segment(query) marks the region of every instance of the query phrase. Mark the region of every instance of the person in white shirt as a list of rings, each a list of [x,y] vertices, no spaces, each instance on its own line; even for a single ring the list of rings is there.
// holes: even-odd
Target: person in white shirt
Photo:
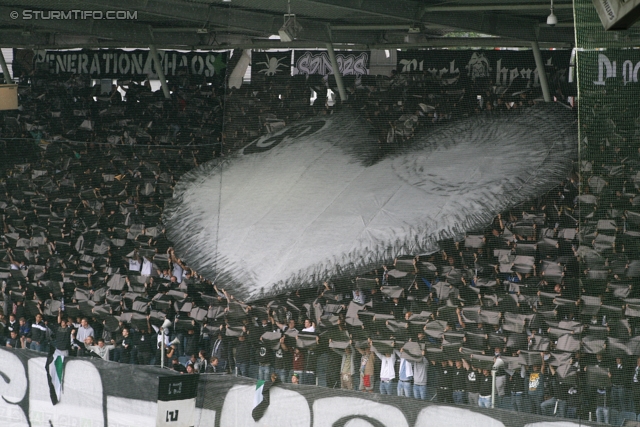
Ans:
[[[381,354],[373,345],[370,338],[369,340],[372,349],[376,355],[381,360],[380,377],[380,394],[387,395],[391,395],[396,376],[395,369],[396,353],[389,353]]]
[[[94,330],[88,323],[87,318],[83,318],[79,324],[75,323],[73,324],[76,329],[77,327],[76,339],[82,343],[85,343],[87,338],[92,337],[90,338],[95,338]],[[84,350],[81,346],[78,349],[78,356],[84,356]]]
[[[93,345],[93,337],[88,337],[85,341],[85,348],[101,357],[103,360],[108,361],[110,360],[110,351],[115,349],[115,345],[105,345],[104,339],[100,338],[99,337],[97,345]]]
[[[312,323],[310,319],[305,319],[304,323],[304,327],[302,331],[302,332],[315,333],[315,327],[313,323]]]

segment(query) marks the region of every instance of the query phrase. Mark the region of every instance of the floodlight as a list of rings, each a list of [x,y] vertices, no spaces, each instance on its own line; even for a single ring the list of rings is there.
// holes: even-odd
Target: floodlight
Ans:
[[[553,0],[551,0],[550,13],[550,14],[547,18],[547,22],[546,20],[547,25],[551,26],[555,26],[558,22],[557,18],[554,13],[553,4]]]
[[[295,14],[285,14],[284,17],[285,21],[282,27],[278,31],[278,33],[282,42],[289,42],[293,41],[297,37],[298,33],[302,28],[296,21]]]

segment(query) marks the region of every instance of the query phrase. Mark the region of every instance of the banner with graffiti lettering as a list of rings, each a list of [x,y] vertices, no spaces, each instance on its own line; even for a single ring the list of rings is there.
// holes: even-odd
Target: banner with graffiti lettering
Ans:
[[[65,357],[63,389],[60,401],[56,406],[51,403],[47,382],[44,353],[2,347],[0,351],[0,368],[3,378],[0,403],[0,425],[15,427],[115,426],[122,427],[156,427],[159,407],[156,398],[164,395],[159,387],[159,377],[175,374],[166,391],[188,390],[183,383],[198,381],[196,404],[189,424],[195,427],[216,426],[257,426],[252,417],[253,402],[256,386],[255,379],[215,374],[179,375],[176,371],[149,366],[123,364],[96,359]],[[269,406],[259,425],[302,427],[337,427],[351,425],[386,427],[427,427],[439,425],[486,427],[578,427],[578,423],[519,412],[485,409],[469,405],[445,406],[417,399],[320,387],[288,384],[279,384],[271,389]],[[183,413],[175,406],[161,412],[166,425],[179,425]],[[505,395],[497,401],[503,406],[511,398]],[[581,419],[580,425],[596,425]]]
[[[446,85],[452,85],[466,81],[476,82],[480,79],[488,80],[497,86],[503,86],[508,87],[516,84],[523,89],[540,86],[537,68],[532,51],[492,50],[407,50],[397,52],[397,72],[402,73],[425,73],[439,79]],[[551,75],[551,80],[567,81],[571,54],[571,50],[555,50],[553,51],[542,51],[542,56],[547,73]]]
[[[293,74],[305,74],[310,75],[315,74],[324,75],[333,74],[333,68],[328,51],[295,51],[294,56],[295,60],[293,70]],[[349,51],[347,52],[336,52],[336,61],[342,75],[345,76],[353,75],[357,76],[369,74],[369,61],[370,53],[366,51]]]
[[[85,50],[40,50],[35,52],[34,59],[34,65],[36,69],[58,75],[71,74],[89,75],[93,78],[157,77],[156,67],[149,50],[102,49],[98,50],[83,49]],[[186,72],[188,74],[209,77],[222,73],[226,67],[227,57],[227,52],[173,51],[166,51],[158,50],[159,59],[165,76],[170,77]]]
[[[279,77],[283,76],[287,78],[291,76],[291,63],[292,51],[279,52],[275,51],[270,52],[254,51],[252,52],[251,75],[252,80],[261,76],[268,78]]]

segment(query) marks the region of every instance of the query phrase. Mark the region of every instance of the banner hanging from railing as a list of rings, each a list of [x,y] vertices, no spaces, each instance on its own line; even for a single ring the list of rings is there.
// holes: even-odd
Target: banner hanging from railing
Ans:
[[[304,74],[311,75],[315,74],[322,75],[326,75],[333,74],[333,68],[328,51],[304,51],[296,50],[294,53],[294,61],[293,74]],[[369,74],[369,64],[370,52],[366,51],[350,51],[346,52],[336,52],[336,61],[343,76],[355,75],[357,76]]]
[[[540,86],[537,68],[532,51],[494,50],[406,50],[397,52],[397,73],[425,73],[441,79],[444,84],[456,84],[460,79],[474,81],[480,79],[487,79],[497,86],[509,86],[519,81],[524,88],[536,87]],[[547,73],[552,73],[552,78],[567,81],[571,54],[570,50],[541,51]]]
[[[278,51],[270,52],[252,51],[252,57],[251,72],[253,81],[257,77],[263,76],[267,78],[278,77],[282,76],[289,77],[291,76],[291,61],[292,51],[276,52]]]
[[[257,425],[252,416],[257,385],[254,379],[215,374],[195,375],[180,375],[174,371],[150,366],[123,364],[92,358],[65,358],[63,388],[60,402],[53,406],[48,391],[44,353],[27,350],[1,349],[0,364],[4,380],[0,405],[0,425],[16,427],[83,426],[153,427],[161,425],[176,427],[187,425],[195,427]],[[270,403],[258,425],[302,427],[336,427],[348,425],[366,425],[384,427],[428,427],[436,425],[487,427],[572,427],[595,425],[583,420],[578,424],[569,419],[543,417],[527,413],[486,409],[468,405],[441,405],[408,397],[387,396],[321,387],[276,383],[269,391]]]
[[[36,51],[34,57],[34,68],[55,75],[73,74],[88,75],[94,78],[157,77],[156,67],[149,50],[137,50],[105,49],[95,50],[85,49],[83,50],[44,50]],[[190,75],[198,75],[206,77],[212,77],[223,72],[226,67],[227,57],[227,52],[171,51],[159,51],[158,53],[165,77],[172,77],[184,72]]]

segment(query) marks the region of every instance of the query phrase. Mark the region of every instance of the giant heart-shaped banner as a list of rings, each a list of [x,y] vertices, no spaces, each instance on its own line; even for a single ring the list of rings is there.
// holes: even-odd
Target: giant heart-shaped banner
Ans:
[[[497,115],[481,115],[428,127],[403,145],[379,143],[371,132],[372,128],[358,113],[344,110],[328,116],[319,116],[290,126],[254,141],[233,157],[212,161],[184,175],[165,207],[165,223],[178,255],[201,274],[230,289],[237,297],[252,300],[319,283],[335,275],[361,273],[403,254],[429,253],[438,249],[437,242],[445,238],[460,237],[467,231],[485,225],[499,212],[546,192],[566,177],[577,154],[577,134],[575,118],[567,108],[551,103]]]

